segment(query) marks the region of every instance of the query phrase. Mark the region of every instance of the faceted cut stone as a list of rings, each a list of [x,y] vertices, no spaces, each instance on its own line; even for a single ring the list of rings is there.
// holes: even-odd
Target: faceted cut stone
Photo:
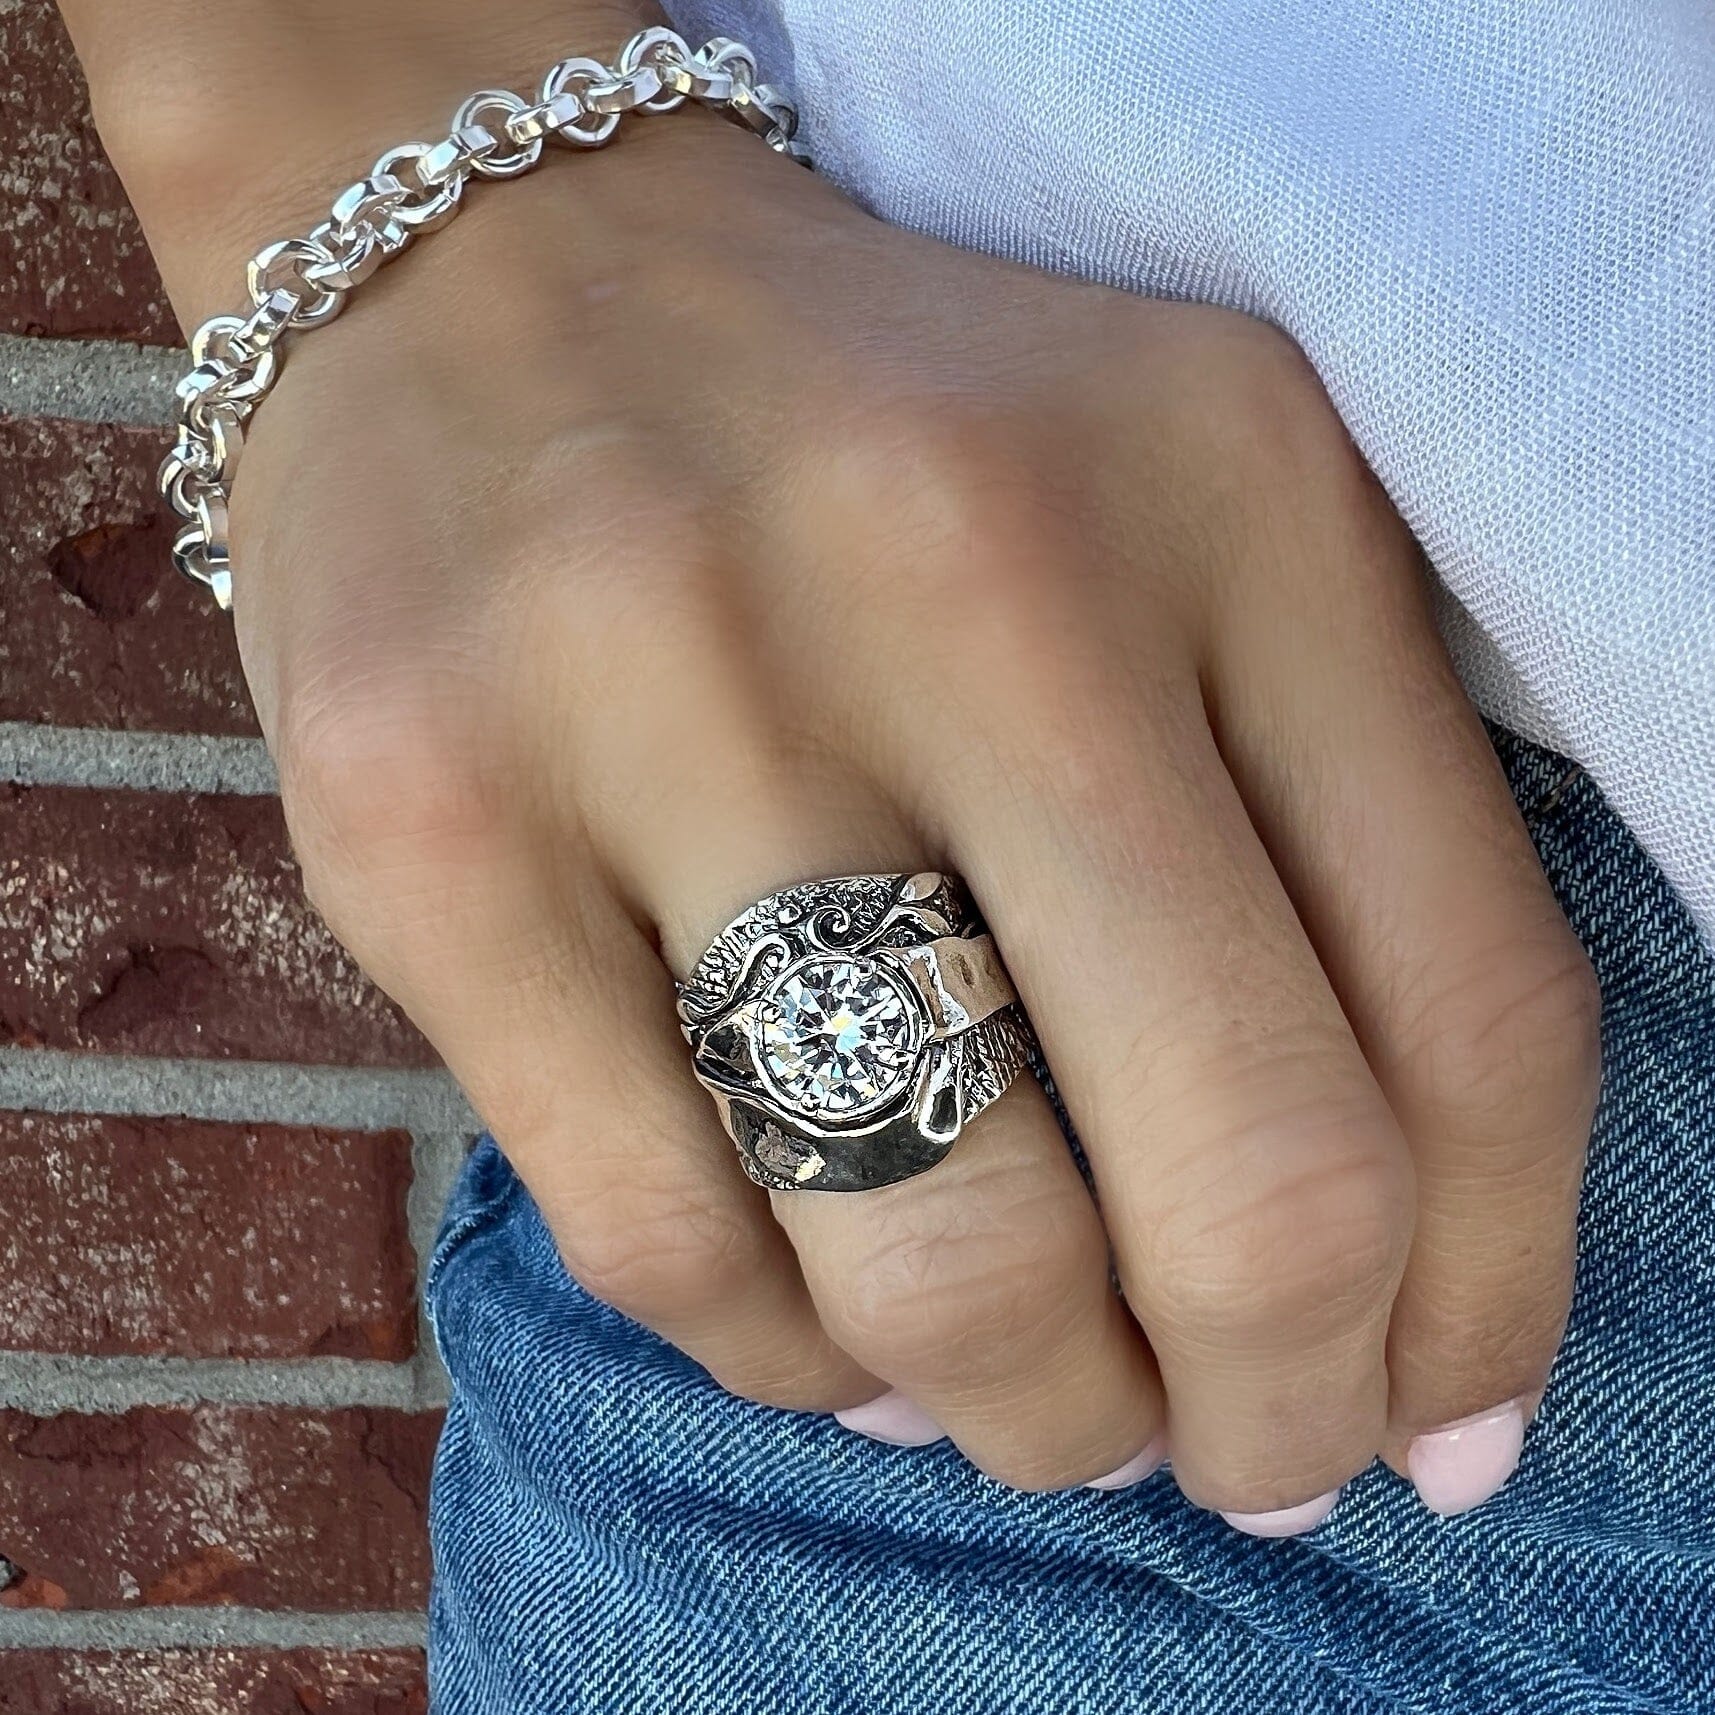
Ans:
[[[868,963],[833,958],[800,965],[775,987],[759,1013],[758,1044],[766,1070],[782,1094],[802,1109],[831,1117],[867,1111],[898,1092],[910,1076],[915,1057],[917,1030],[912,1010],[897,984]]]

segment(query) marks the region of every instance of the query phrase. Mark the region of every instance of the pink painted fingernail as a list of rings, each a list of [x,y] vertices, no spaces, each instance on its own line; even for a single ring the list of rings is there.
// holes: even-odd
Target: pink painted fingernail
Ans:
[[[865,1404],[835,1412],[836,1420],[847,1428],[872,1439],[896,1446],[909,1447],[925,1446],[945,1438],[945,1430],[921,1408],[895,1389]]]
[[[1127,1488],[1141,1482],[1161,1468],[1166,1458],[1166,1438],[1158,1436],[1136,1455],[1107,1476],[1089,1481],[1084,1487],[1099,1491],[1111,1491]]]
[[[1266,1538],[1280,1538],[1300,1535],[1315,1529],[1329,1516],[1340,1496],[1341,1490],[1337,1489],[1312,1500],[1295,1506],[1268,1512],[1250,1513],[1223,1511],[1221,1515],[1230,1526],[1248,1535]]]
[[[1443,1516],[1460,1514],[1478,1506],[1493,1496],[1508,1480],[1519,1463],[1526,1428],[1521,1403],[1514,1401],[1413,1438],[1407,1451],[1407,1469],[1421,1501],[1431,1511]]]

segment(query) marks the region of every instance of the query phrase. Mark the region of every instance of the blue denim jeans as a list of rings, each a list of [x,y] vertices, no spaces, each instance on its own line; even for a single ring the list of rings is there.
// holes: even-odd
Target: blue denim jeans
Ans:
[[[1665,885],[1584,778],[1560,792],[1561,762],[1504,737],[1502,752],[1559,896],[1596,961],[1607,999],[1607,1080],[1583,1206],[1579,1287],[1569,1334],[1519,1472],[1498,1498],[1464,1518],[1438,1520],[1381,1466],[1354,1482],[1329,1523],[1302,1541],[1256,1541],[1185,1503],[1166,1474],[1122,1493],[1012,1494],[980,1476],[948,1446],[900,1451],[857,1438],[825,1418],[776,1412],[728,1397],[676,1351],[584,1294],[565,1274],[532,1200],[492,1145],[478,1147],[454,1199],[432,1269],[431,1308],[455,1389],[434,1487],[431,1674],[435,1715],[850,1715],[933,1710],[942,1715],[1327,1715],[1715,1710],[1715,966]]]

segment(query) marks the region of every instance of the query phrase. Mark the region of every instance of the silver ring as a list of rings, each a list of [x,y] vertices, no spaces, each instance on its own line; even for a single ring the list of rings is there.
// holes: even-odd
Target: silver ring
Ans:
[[[749,1177],[773,1190],[868,1190],[910,1178],[942,1161],[967,1123],[1006,1091],[1034,1050],[1034,1037],[996,946],[960,881],[934,872],[839,877],[793,885],[758,901],[722,930],[679,988],[678,1012],[698,1080],[710,1091]]]

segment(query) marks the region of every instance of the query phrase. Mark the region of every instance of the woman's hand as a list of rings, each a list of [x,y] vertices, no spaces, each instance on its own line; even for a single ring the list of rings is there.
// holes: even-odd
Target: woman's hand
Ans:
[[[435,1041],[529,1184],[579,1280],[666,1335],[738,1394],[801,1410],[852,1408],[897,1388],[1001,1482],[1038,1489],[1102,1480],[1165,1444],[1185,1493],[1264,1532],[1301,1528],[1379,1452],[1413,1471],[1432,1506],[1471,1505],[1504,1477],[1556,1349],[1571,1287],[1575,1201],[1597,1079],[1597,995],[1431,622],[1417,554],[1294,348],[1241,315],[1144,301],[951,250],[872,222],[822,183],[703,115],[639,121],[613,151],[473,192],[467,212],[300,345],[252,433],[235,499],[238,633],[311,892],[337,933]],[[967,877],[1006,954],[1095,1171],[1098,1214],[1040,1092],[1025,1079],[927,1176],[858,1196],[766,1195],[744,1179],[676,1032],[672,982],[739,907],[793,879],[929,866]],[[203,232],[172,193],[186,169],[137,127],[128,169],[189,315],[225,307],[262,228]],[[313,218],[316,191],[279,188],[281,231]],[[1479,1434],[1433,1435],[1476,1412],[1496,1415]]]

